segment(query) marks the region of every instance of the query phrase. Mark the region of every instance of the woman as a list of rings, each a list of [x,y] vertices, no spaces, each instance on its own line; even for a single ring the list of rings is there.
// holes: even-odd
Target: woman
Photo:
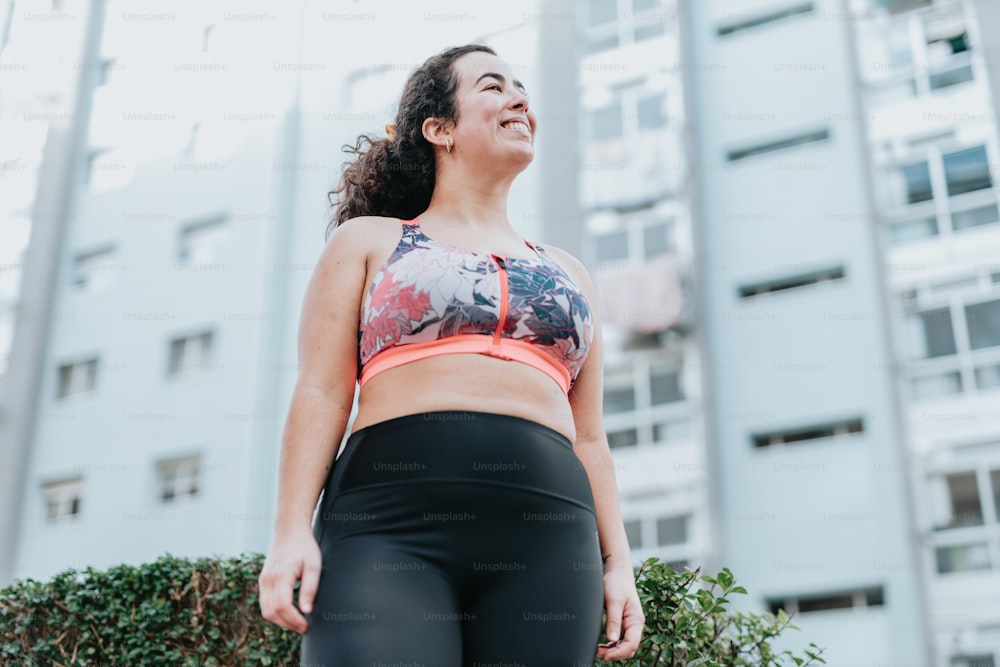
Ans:
[[[444,50],[410,75],[387,139],[361,138],[338,189],[337,228],[320,257],[305,296],[299,336],[300,371],[285,428],[274,539],[259,578],[261,611],[265,619],[302,634],[302,664],[347,666],[389,664],[441,666],[504,664],[556,667],[630,658],[636,652],[644,623],[619,507],[612,460],[602,422],[602,351],[592,283],[581,263],[561,249],[522,240],[507,219],[506,204],[511,181],[532,161],[536,118],[523,88],[491,48],[473,45]],[[334,460],[351,413],[356,381],[361,381],[357,415],[342,454]],[[599,645],[603,605],[609,642]],[[324,496],[313,527],[310,523],[320,490]],[[300,578],[299,609],[293,604],[294,585]]]

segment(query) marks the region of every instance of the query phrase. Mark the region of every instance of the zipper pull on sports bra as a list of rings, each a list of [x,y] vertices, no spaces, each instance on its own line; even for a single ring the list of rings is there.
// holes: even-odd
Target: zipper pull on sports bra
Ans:
[[[538,258],[517,258],[471,251],[434,240],[424,235],[416,219],[402,222],[403,233],[396,248],[376,274],[362,305],[359,333],[358,379],[362,387],[371,377],[396,366],[440,354],[475,353],[525,363],[548,374],[567,395],[585,361],[593,338],[593,317],[587,298],[564,270],[540,247],[525,241]]]

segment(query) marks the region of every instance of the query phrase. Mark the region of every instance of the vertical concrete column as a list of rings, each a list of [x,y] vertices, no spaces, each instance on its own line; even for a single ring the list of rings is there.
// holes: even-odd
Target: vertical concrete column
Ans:
[[[539,7],[540,20],[538,33],[541,82],[539,86],[539,129],[537,141],[540,176],[542,221],[539,227],[543,238],[583,260],[584,223],[579,207],[577,174],[579,161],[578,112],[578,81],[577,26],[576,13],[579,5],[571,0],[540,0]]]
[[[8,372],[0,381],[0,587],[10,582],[15,565],[19,529],[27,503],[25,494],[31,491],[26,483],[37,410],[46,369],[42,367],[48,338],[51,308],[58,278],[64,240],[85,161],[83,153],[90,117],[90,99],[99,71],[99,57],[104,14],[104,1],[72,3],[71,12],[80,14],[79,31],[74,37],[79,73],[66,105],[68,119],[51,121],[39,172],[30,241],[24,253],[23,270]]]

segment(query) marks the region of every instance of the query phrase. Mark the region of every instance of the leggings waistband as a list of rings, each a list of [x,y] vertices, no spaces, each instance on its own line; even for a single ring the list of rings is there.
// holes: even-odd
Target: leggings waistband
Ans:
[[[449,410],[425,412],[402,416],[361,428],[351,434],[331,473],[328,489],[333,494],[376,485],[470,481],[518,487],[564,498],[593,510],[594,504],[588,476],[569,439],[548,426],[519,417],[486,412]]]

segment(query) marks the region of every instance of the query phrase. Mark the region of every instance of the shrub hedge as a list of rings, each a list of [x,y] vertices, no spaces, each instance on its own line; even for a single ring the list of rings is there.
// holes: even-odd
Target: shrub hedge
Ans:
[[[168,667],[298,666],[301,636],[262,619],[259,609],[257,580],[265,555],[252,553],[226,559],[185,559],[167,554],[153,562],[136,566],[123,564],[99,571],[91,567],[61,571],[49,581],[16,580],[0,591],[0,665],[23,667]],[[695,571],[676,572],[653,557],[636,569],[636,582],[647,620],[640,651],[630,660],[612,663],[597,660],[594,665],[634,667],[716,665],[804,665],[823,660],[817,647],[811,644],[804,657],[772,650],[770,641],[791,625],[784,613],[756,615],[726,611],[727,595],[745,593],[726,568],[713,578]]]

